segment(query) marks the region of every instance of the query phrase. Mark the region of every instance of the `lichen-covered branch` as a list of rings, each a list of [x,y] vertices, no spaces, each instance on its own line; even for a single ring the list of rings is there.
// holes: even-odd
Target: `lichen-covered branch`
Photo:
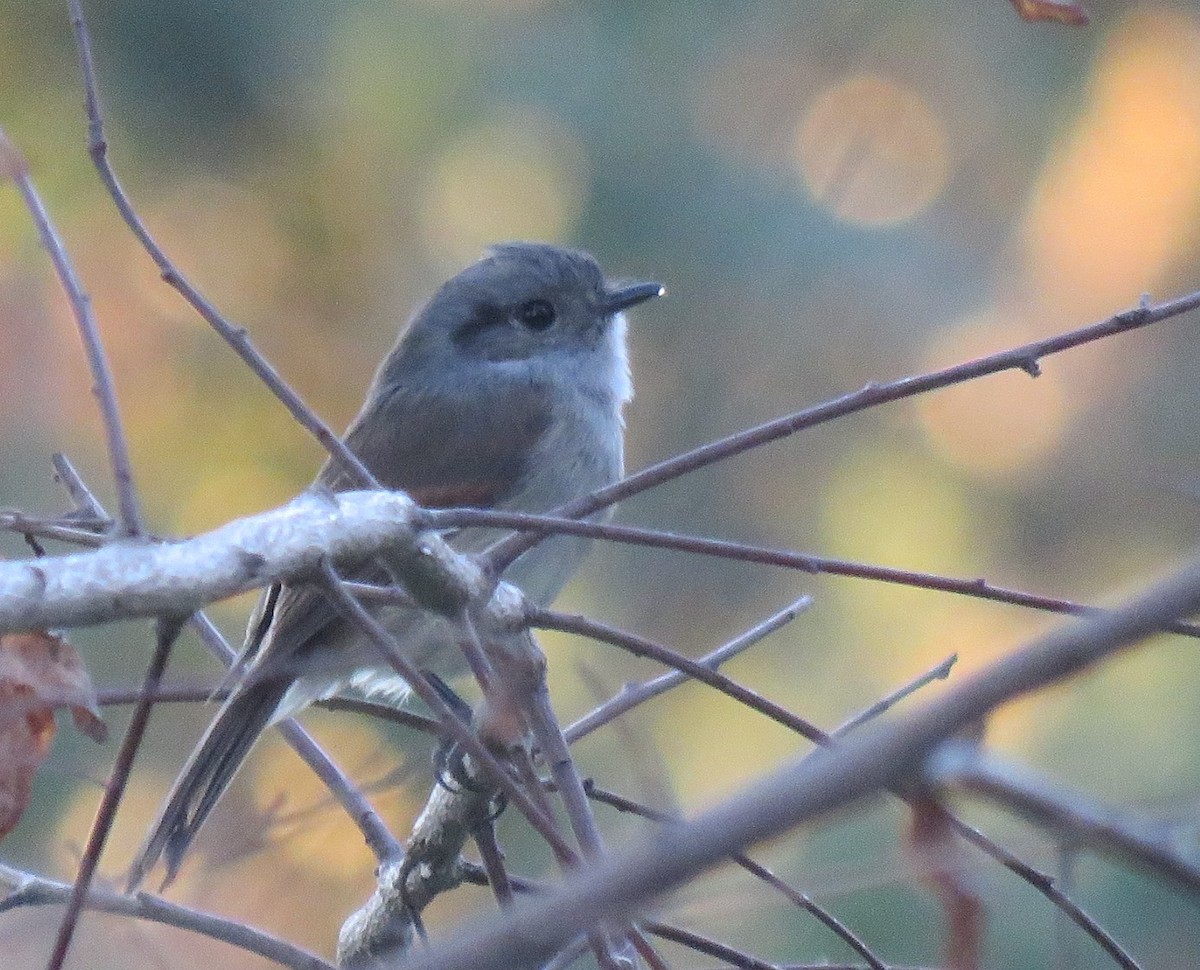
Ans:
[[[276,510],[234,521],[190,540],[156,542],[113,542],[100,549],[29,561],[0,563],[0,632],[37,628],[81,626],[128,618],[189,614],[207,604],[277,580],[293,580],[316,575],[322,561],[345,562],[360,560],[385,552],[414,597],[440,603],[448,598],[467,601],[487,590],[485,578],[471,560],[453,552],[435,533],[425,531],[420,508],[404,493],[375,491],[332,494],[310,490]]]

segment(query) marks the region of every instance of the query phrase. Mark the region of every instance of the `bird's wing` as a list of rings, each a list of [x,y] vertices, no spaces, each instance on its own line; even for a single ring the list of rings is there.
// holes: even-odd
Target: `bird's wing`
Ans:
[[[346,435],[346,443],[385,487],[405,490],[421,505],[432,508],[461,507],[486,508],[501,504],[517,489],[526,471],[524,462],[550,424],[550,414],[545,395],[528,386],[497,406],[480,408],[470,395],[385,396],[358,417]],[[317,587],[287,585],[266,591],[250,622],[244,658],[250,659],[261,650],[272,655],[271,663],[258,662],[256,675],[295,677],[285,657],[299,660],[311,643],[342,618]],[[330,458],[317,477],[318,484],[339,491],[355,487],[359,483]],[[386,584],[389,575],[381,563],[368,562],[343,570],[345,575],[364,582]]]
[[[525,474],[524,461],[551,422],[546,390],[529,385],[482,406],[476,387],[454,394],[387,394],[357,418],[346,435],[346,443],[385,487],[406,490],[421,504],[430,507],[488,507],[500,503]],[[318,476],[318,482],[337,491],[353,487],[354,481],[330,458]]]

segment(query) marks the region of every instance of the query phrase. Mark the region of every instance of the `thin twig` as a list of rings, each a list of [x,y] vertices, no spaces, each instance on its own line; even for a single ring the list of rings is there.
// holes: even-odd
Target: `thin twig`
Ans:
[[[775,970],[869,970],[863,963],[833,963],[822,961],[818,963],[781,963],[772,965]],[[944,966],[912,965],[904,965],[890,964],[888,970],[945,970]],[[723,966],[714,970],[724,970]]]
[[[63,916],[46,970],[61,970],[97,866],[120,803],[138,750],[144,737],[153,703],[152,696],[157,690],[172,647],[182,627],[181,621],[162,619],[155,624],[156,645],[144,678],[144,697],[135,705],[130,723],[124,736],[87,840],[70,898]]]
[[[143,891],[130,896],[92,887],[84,898],[85,909],[151,921],[206,936],[297,970],[335,970],[327,962],[281,938],[270,935],[241,922],[206,913],[168,901],[159,896]],[[0,881],[15,888],[0,900],[0,913],[23,906],[57,905],[68,902],[73,892],[72,885],[0,865]]]
[[[75,35],[85,94],[85,107],[88,123],[88,150],[101,179],[121,216],[156,265],[164,281],[179,292],[184,299],[231,347],[296,419],[343,468],[350,476],[363,486],[378,488],[380,484],[366,467],[288,384],[251,342],[244,328],[231,325],[221,314],[182,274],[154,239],[129,200],[109,160],[89,32],[82,8],[82,0],[69,0],[71,19]]]
[[[628,684],[616,695],[563,730],[568,743],[573,743],[644,702],[690,680],[687,674],[679,670],[672,670],[638,684]],[[812,598],[806,595],[750,629],[702,657],[696,662],[715,671],[728,660],[744,651],[793,620],[811,606]]]
[[[471,672],[482,691],[486,694],[495,678],[495,671],[482,643],[469,610],[464,608],[456,618],[465,636],[459,638],[459,647]]]
[[[840,738],[857,727],[881,715],[901,701],[935,680],[943,680],[948,678],[952,669],[958,658],[958,654],[953,654],[937,665],[898,688],[848,720],[829,733],[832,739]]]
[[[221,701],[228,697],[230,689],[213,685],[210,680],[196,683],[172,683],[160,684],[150,698],[155,704],[170,703],[205,703],[209,701]],[[112,687],[96,689],[96,699],[99,706],[118,706],[136,703],[144,696],[140,688],[130,687]]]
[[[440,724],[434,719],[406,709],[401,709],[375,701],[351,697],[335,697],[315,702],[314,706],[330,710],[361,714],[417,731],[435,738],[444,738],[445,734]]]
[[[717,942],[675,925],[657,921],[638,920],[638,926],[661,937],[710,955],[723,957],[735,966],[753,968],[778,968],[778,964],[769,964],[750,954]],[[567,966],[580,956],[588,948],[582,935],[542,966],[542,970],[550,970]],[[551,890],[547,884],[520,877],[512,877],[513,889],[524,894],[542,894]],[[487,876],[483,869],[473,863],[463,862],[463,880],[478,885],[487,885]],[[863,970],[863,965],[829,964],[835,970]],[[607,791],[604,798],[596,797],[602,802],[610,796],[623,804],[637,805]],[[893,966],[885,970],[905,970],[902,968]],[[827,964],[822,964],[812,970],[822,970]],[[589,794],[597,789],[589,785]],[[840,926],[845,925],[830,916]],[[866,970],[874,970],[873,965]]]
[[[343,588],[339,575],[326,560],[323,571],[325,581],[322,588],[328,593],[331,601],[347,619],[357,625],[380,650],[381,654],[439,719],[446,733],[462,746],[486,773],[490,781],[498,786],[545,840],[562,864],[570,866],[576,864],[578,857],[558,832],[553,822],[513,780],[511,776],[475,734],[457,717],[443,697],[408,659],[396,639]]]
[[[530,728],[555,781],[572,830],[586,860],[593,863],[603,857],[605,849],[591,806],[568,745],[553,709],[543,675],[525,700],[527,705],[526,714]],[[620,965],[615,957],[627,946],[613,934],[597,934],[593,937],[593,949],[597,951],[602,964]],[[626,929],[621,932],[653,970],[662,963],[649,943],[635,931]],[[532,635],[527,633],[529,646],[534,646]]]
[[[512,905],[514,898],[514,891],[505,863],[504,854],[496,838],[495,820],[491,818],[475,828],[473,836],[487,875],[487,880],[500,907],[507,908]]]
[[[581,517],[693,471],[795,433],[853,413],[1008,370],[1020,370],[1037,377],[1040,359],[1090,342],[1159,322],[1200,307],[1200,291],[1158,304],[1145,303],[1088,326],[921,375],[911,376],[883,384],[868,384],[862,389],[722,438],[639,471],[614,484],[553,510],[554,515],[572,518]],[[485,554],[495,575],[501,573],[516,557],[540,541],[540,535],[515,535],[497,542]]]
[[[844,923],[805,894],[794,888],[768,869],[741,851],[729,856],[733,862],[783,895],[796,906],[808,912],[829,929],[866,961],[871,970],[887,970],[887,966],[867,945],[861,938],[847,927]],[[592,784],[588,784],[587,789],[589,797],[619,810],[662,823],[676,822],[679,820],[626,797]]]
[[[1069,790],[1025,769],[965,743],[945,745],[930,761],[926,776],[933,785],[960,788],[992,799],[1044,829],[1070,841],[1075,846],[1086,846],[1094,851],[1123,858],[1193,893],[1200,893],[1200,865],[1181,850],[1175,827],[1147,816],[1103,806],[1079,791]]]
[[[636,927],[632,927],[626,930],[628,941],[642,958],[650,970],[669,970],[669,966],[663,958],[655,949],[640,929]]]
[[[554,714],[544,682],[529,700],[530,709],[527,714],[535,740],[558,788],[571,826],[585,859],[596,860],[604,854],[603,843],[581,779],[560,726]]]
[[[637,927],[683,946],[724,959],[731,965],[756,970],[777,970],[778,965],[766,962],[752,955],[675,925],[659,921],[638,920]],[[554,957],[542,965],[542,970],[561,970],[579,958],[587,949],[586,937],[581,935],[567,945]],[[551,890],[547,884],[520,877],[512,877],[513,889],[523,894],[542,894]],[[463,862],[464,881],[486,886],[488,877],[480,867],[472,863]],[[859,966],[852,968],[848,965],[830,965],[836,970],[840,966],[845,970],[864,970]],[[893,966],[890,970],[904,970]]]
[[[70,304],[83,344],[93,382],[92,392],[97,399],[104,428],[109,460],[118,497],[122,532],[128,537],[142,534],[143,526],[125,433],[118,406],[111,372],[88,297],[60,238],[34,185],[25,161],[0,127],[0,173],[7,172],[15,183],[35,224],[43,246],[47,252]]]
[[[589,946],[601,970],[633,970],[632,961],[619,961],[611,939],[597,931],[589,931],[588,936]]]
[[[351,697],[334,697],[315,701],[312,706],[328,710],[359,714],[401,726],[436,738],[441,736],[441,727],[433,719],[409,710],[397,708],[375,701]],[[208,680],[198,683],[172,683],[161,685],[152,698],[155,703],[204,703],[210,701],[222,701],[228,697],[230,689]],[[101,706],[117,706],[135,703],[141,695],[140,689],[131,687],[110,687],[96,689],[97,703]]]
[[[543,964],[540,970],[564,970],[579,959],[587,952],[589,944],[586,935],[581,935],[564,947],[548,961]]]
[[[1104,608],[1059,598],[996,585],[983,578],[962,578],[754,545],[641,527],[577,520],[555,515],[540,515],[483,509],[441,509],[426,511],[430,524],[439,528],[482,526],[515,529],[542,537],[551,534],[575,535],[607,541],[683,552],[755,564],[796,570],[813,575],[829,575],[863,579],[1019,606],[1060,615],[1083,616],[1099,614]],[[1200,637],[1200,624],[1178,621],[1164,626],[1165,630],[1193,637]],[[381,590],[377,595],[384,597],[388,594]]]
[[[360,788],[356,786],[306,729],[294,718],[286,718],[276,725],[288,743],[323,783],[362,833],[367,847],[379,862],[403,856],[403,845],[391,832]]]
[[[521,904],[516,914],[457,928],[454,937],[420,954],[421,970],[502,970],[546,959],[587,927],[627,920],[657,897],[670,892],[735,852],[876,794],[903,787],[918,778],[924,762],[935,748],[1002,705],[1034,691],[1063,682],[1159,630],[1166,622],[1200,609],[1200,556],[1193,556],[1182,568],[1111,612],[1065,624],[955,685],[915,711],[870,722],[838,743],[835,750],[824,749],[792,763],[691,819],[655,831],[585,871],[568,878],[560,889]]]
[[[527,604],[527,619],[533,627],[571,633],[614,645],[635,655],[651,658],[715,689],[816,743],[825,743],[829,738],[824,731],[780,705],[703,664],[667,647],[644,638],[583,616],[561,613]]]
[[[945,812],[957,833],[1039,891],[1053,904],[1063,910],[1074,922],[1127,970],[1137,970],[1137,966],[1115,939],[1084,911],[1055,888],[1051,880],[951,813]],[[562,620],[564,629],[628,649],[635,654],[648,656],[693,676],[695,662],[669,649],[636,636],[583,618],[554,614],[555,621]],[[699,668],[705,674],[695,677],[818,744],[826,745],[833,741],[829,735],[783,708],[771,703],[720,675],[710,677],[706,668]],[[896,794],[906,800],[908,793],[899,789]],[[1099,622],[1101,617],[1094,617],[1091,622]]]
[[[1142,970],[1141,966],[1112,935],[1056,885],[1053,878],[1030,865],[1010,851],[951,813],[946,812],[958,835],[976,847],[1034,888],[1089,936],[1124,970]]]
[[[284,718],[277,726],[285,740],[325,785],[363,835],[366,845],[381,863],[400,857],[403,853],[402,845],[391,832],[359,787],[355,785],[303,726],[293,718]],[[201,612],[192,617],[192,624],[210,650],[228,668],[238,656],[211,621]]]
[[[843,922],[826,909],[818,904],[807,894],[799,891],[783,880],[773,872],[742,853],[738,853],[732,858],[743,868],[777,890],[795,905],[809,913],[863,958],[870,970],[888,970],[887,965],[870,949],[866,943]]]
[[[741,970],[779,970],[778,965],[761,959],[750,954],[690,930],[657,921],[643,921],[639,924],[652,934],[698,952],[720,959],[728,964]]]
[[[27,538],[50,539],[84,547],[97,548],[105,543],[105,534],[101,531],[96,531],[81,525],[78,520],[58,518],[50,520],[26,516],[22,513],[14,511],[0,511],[0,529],[17,533]]]
[[[343,585],[353,596],[361,602],[376,602],[399,606],[414,607],[416,603],[411,594],[405,588],[395,585],[380,585],[347,579],[343,579]]]
[[[56,480],[62,484],[74,502],[79,516],[94,519],[101,522],[108,521],[111,525],[111,519],[104,507],[66,456],[60,452],[56,452],[51,455],[51,461],[55,471]]]

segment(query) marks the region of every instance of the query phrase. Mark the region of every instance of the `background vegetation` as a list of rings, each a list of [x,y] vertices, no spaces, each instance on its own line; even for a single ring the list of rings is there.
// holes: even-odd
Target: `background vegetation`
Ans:
[[[377,361],[416,302],[494,239],[539,238],[587,247],[612,271],[665,280],[671,298],[638,313],[632,338],[637,397],[629,414],[630,468],[838,393],[1040,337],[1200,284],[1200,13],[1190,4],[1091,1],[1087,29],[1023,24],[1002,1],[891,3],[467,0],[241,3],[224,0],[102,0],[89,4],[114,160],[139,208],[172,256],[334,426],[350,420]],[[1053,358],[1038,381],[1009,374],[862,415],[685,478],[623,505],[620,520],[966,577],[1097,603],[1139,585],[1191,550],[1200,516],[1200,346],[1191,317]],[[281,502],[306,485],[322,457],[313,443],[155,273],[98,185],[87,156],[75,51],[64,6],[0,0],[0,120],[26,155],[89,288],[107,343],[153,530],[184,535]],[[562,603],[698,654],[808,590],[816,607],[730,668],[738,680],[830,727],[955,650],[970,672],[1054,621],[1010,606],[607,545],[598,548]],[[1003,752],[1107,800],[1171,817],[1194,817],[1200,786],[1200,674],[1193,641],[1174,637],[991,720],[988,740]],[[342,919],[370,891],[372,859],[354,830],[280,742],[264,743],[201,841],[171,898],[240,917],[328,954]],[[52,514],[64,504],[49,482],[47,454],[65,450],[110,501],[99,424],[75,330],[16,192],[0,189],[0,504]],[[802,750],[795,737],[707,692],[686,687],[579,750],[583,768],[659,804],[702,807]],[[906,870],[900,808],[884,804],[765,854],[896,963],[934,963],[940,931],[936,905]],[[1196,903],[1139,874],[1086,856],[1069,860],[1075,897],[1153,969],[1186,966],[1200,948]],[[113,750],[62,736],[6,859],[69,879]],[[674,902],[675,916],[783,961],[846,957],[819,927],[785,910],[745,878],[725,872]],[[402,832],[426,793],[426,742],[347,715],[313,713],[306,720]],[[989,967],[1103,966],[1090,943],[1054,928],[1054,911],[1010,875],[984,867],[978,876],[989,913]],[[211,708],[162,706],[101,871],[116,879]],[[231,968],[257,960],[165,928],[85,915],[72,960],[89,968],[182,965],[217,955]],[[587,709],[599,691],[650,671],[590,642],[546,636],[554,696],[563,721]],[[142,624],[75,634],[100,684],[136,683],[151,644]],[[0,918],[0,948],[15,967],[40,962],[57,913],[29,910]],[[983,808],[964,807],[1030,861],[1052,871],[1065,860],[1044,835]],[[539,865],[519,819],[505,830],[515,869]],[[186,642],[171,672],[216,678],[197,643]],[[434,909],[434,928],[487,901],[465,891]],[[219,612],[235,640],[248,603]],[[603,816],[615,839],[637,823]],[[18,538],[2,537],[6,555],[27,555]]]

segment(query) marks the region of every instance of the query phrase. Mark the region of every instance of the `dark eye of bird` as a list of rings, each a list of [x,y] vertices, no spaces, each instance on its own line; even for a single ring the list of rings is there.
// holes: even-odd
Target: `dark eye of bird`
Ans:
[[[543,299],[534,299],[523,304],[517,311],[517,318],[521,324],[531,330],[538,331],[546,330],[555,322],[556,316],[555,310],[551,303]]]

